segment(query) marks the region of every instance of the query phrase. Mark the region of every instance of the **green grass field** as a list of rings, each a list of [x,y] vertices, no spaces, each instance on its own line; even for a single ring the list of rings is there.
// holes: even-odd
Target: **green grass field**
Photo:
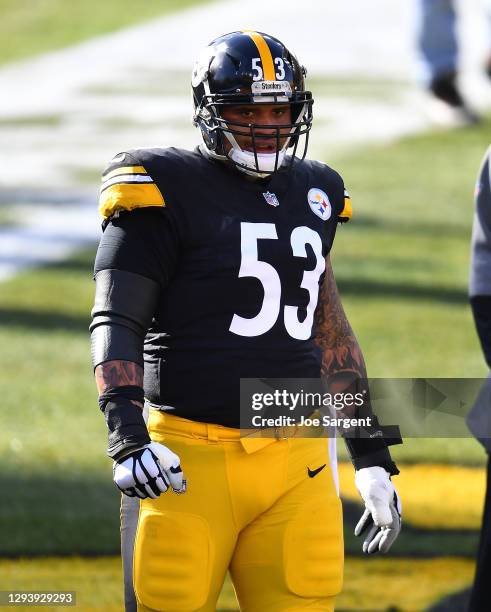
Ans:
[[[353,198],[354,220],[339,229],[333,252],[334,267],[347,313],[363,347],[371,377],[481,377],[486,373],[466,297],[473,186],[479,162],[491,136],[491,123],[487,121],[479,127],[412,137],[390,145],[365,148],[328,162],[342,173]],[[0,487],[8,493],[8,503],[0,505],[0,543],[0,556],[113,555],[118,551],[118,495],[111,481],[111,466],[105,455],[105,424],[97,406],[88,351],[89,314],[93,298],[91,274],[94,249],[86,250],[62,263],[27,272],[0,285],[0,388],[3,400]],[[450,590],[450,577],[459,574],[460,582],[451,581],[456,590],[470,583],[477,540],[476,509],[483,498],[474,486],[459,513],[463,524],[437,527],[410,512],[413,501],[407,493],[408,519],[391,558],[377,567],[379,582],[398,565],[399,588],[412,598],[411,581],[425,577],[425,594],[414,604],[419,610]],[[3,584],[45,585],[52,572],[69,582],[70,577],[79,582],[86,609],[119,610],[119,569],[115,559],[49,561],[3,562]],[[483,466],[486,455],[474,439],[409,439],[392,454],[402,464],[443,463]],[[353,585],[366,574],[364,560],[353,557],[347,564],[346,590],[339,605],[361,611],[360,594]],[[349,555],[359,555],[360,545],[350,534],[361,507],[347,493],[346,514],[346,546]],[[437,517],[443,497],[453,494],[447,481],[441,495],[433,495],[427,517]],[[382,601],[388,606],[398,602],[397,590],[385,600],[375,586],[366,601]],[[234,601],[229,583],[224,593],[224,610]],[[468,557],[453,561],[433,558],[441,555]],[[424,470],[409,482],[424,481]],[[104,579],[91,582],[93,570]]]
[[[344,177],[353,199],[354,219],[352,223],[340,228],[334,246],[333,261],[345,307],[366,352],[370,376],[478,377],[486,374],[486,368],[479,350],[467,301],[467,287],[470,235],[473,211],[473,191],[479,163],[491,136],[490,120],[477,127],[410,137],[396,144],[374,147],[339,160],[336,165]]]
[[[54,50],[123,28],[148,19],[184,9],[192,5],[206,2],[208,0],[149,0],[136,4],[130,0],[106,0],[102,3],[95,0],[73,0],[69,2],[62,0],[0,0],[0,63],[21,59],[44,52]]]
[[[481,127],[409,138],[389,146],[367,149],[335,161],[352,193],[355,215],[352,223],[340,228],[335,244],[334,264],[347,312],[363,346],[371,376],[481,376],[486,373],[466,300],[466,285],[473,185],[479,160],[489,139],[490,124]],[[0,525],[9,537],[1,542],[0,554],[109,554],[117,551],[117,516],[118,496],[111,483],[110,465],[105,456],[105,425],[97,406],[88,353],[88,323],[93,294],[91,271],[94,250],[87,250],[61,264],[27,272],[0,286],[0,369],[2,373],[3,431],[10,432],[0,439],[1,472],[0,485],[11,492],[9,504],[0,506]],[[393,452],[398,461],[452,462],[482,466],[485,454],[473,439],[437,440],[408,440]]]
[[[473,211],[473,190],[481,158],[491,137],[491,123],[489,119],[477,127],[410,137],[394,144],[375,146],[341,158],[333,164],[343,175],[353,200],[354,220],[339,229],[333,249],[333,263],[345,308],[365,353],[369,375],[373,377],[484,377],[487,371],[475,332],[467,297],[467,284],[469,264],[469,245]],[[480,465],[486,459],[482,449],[473,439],[449,440],[437,438],[433,439],[406,440],[403,446],[394,448],[393,453],[398,460],[415,461],[446,461]]]
[[[449,582],[455,591],[466,586],[472,578],[474,563],[469,560],[445,557],[437,560],[390,559],[384,558],[347,558],[345,564],[345,586],[337,601],[336,611],[341,612],[383,611],[387,610],[412,612],[425,609],[436,602],[449,591]],[[118,612],[122,609],[121,568],[120,558],[103,557],[95,559],[74,558],[55,558],[11,560],[0,560],[0,590],[47,590],[76,591],[77,611],[82,612],[102,611],[107,612]],[[227,612],[238,609],[231,581],[227,576],[217,607],[217,612]],[[59,607],[46,609],[56,611]],[[415,580],[419,588],[414,589]]]
[[[4,228],[7,226],[11,226],[16,224],[15,216],[11,210],[9,210],[7,205],[0,207],[0,228]]]
[[[119,544],[119,495],[112,483],[110,462],[105,456],[106,437],[104,421],[97,406],[88,349],[88,325],[93,296],[91,270],[95,249],[88,249],[59,264],[27,272],[0,285],[0,388],[3,409],[0,433],[0,487],[7,501],[0,505],[0,589],[76,589],[79,610],[121,611],[121,567],[117,555]],[[345,308],[361,343],[371,377],[483,377],[487,372],[477,340],[466,295],[474,183],[480,160],[491,139],[491,119],[475,127],[408,137],[393,144],[363,147],[325,161],[342,173],[353,200],[354,220],[339,229],[332,257]],[[341,464],[347,557],[344,588],[336,610],[424,610],[450,592],[465,588],[472,580],[483,489],[485,452],[473,438],[409,439],[392,451],[403,472],[395,481],[404,500],[404,529],[389,558],[367,559],[360,556],[360,543],[351,533],[361,510],[349,465]],[[0,65],[76,43],[208,0],[149,0],[136,6],[125,0],[98,2],[91,0],[0,0]],[[334,96],[339,89],[361,99],[397,97],[399,89],[387,81],[318,79],[309,83],[315,91]],[[61,117],[47,115],[17,119],[18,126],[59,125]],[[217,609],[224,611],[237,609],[231,582],[227,580]],[[7,206],[0,208],[0,228],[16,220]],[[149,79],[141,91],[163,95],[162,85]],[[98,179],[98,171],[79,170],[91,182]],[[108,120],[108,129],[121,127],[117,117]]]

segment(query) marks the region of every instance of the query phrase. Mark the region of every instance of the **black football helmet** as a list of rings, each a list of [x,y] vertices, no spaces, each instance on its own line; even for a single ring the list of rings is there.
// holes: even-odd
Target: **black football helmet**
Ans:
[[[293,163],[296,155],[303,159],[307,152],[309,132],[312,124],[312,110],[313,100],[311,92],[305,91],[304,82],[306,71],[291,52],[277,39],[269,35],[254,31],[239,31],[224,35],[214,40],[203,50],[193,69],[192,82],[194,105],[194,124],[199,128],[208,154],[216,159],[232,161],[238,169],[255,176],[267,177],[284,165]],[[224,107],[244,104],[289,104],[291,111],[291,123],[275,126],[226,121],[221,114]],[[259,139],[276,137],[276,153],[259,153],[256,146]],[[244,150],[237,144],[236,135],[244,136],[244,131],[251,138],[252,150]],[[292,148],[291,156],[286,157],[287,148]],[[302,136],[303,144],[300,151],[299,144]]]

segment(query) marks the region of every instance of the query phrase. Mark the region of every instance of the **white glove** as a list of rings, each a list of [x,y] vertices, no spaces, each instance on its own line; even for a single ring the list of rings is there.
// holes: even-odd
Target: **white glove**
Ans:
[[[401,520],[402,506],[397,493],[390,479],[389,473],[383,468],[379,466],[373,466],[355,471],[355,483],[359,493],[365,503],[365,510],[354,531],[355,536],[365,535],[363,546],[363,552],[369,554],[379,552],[386,553],[399,535],[401,528]]]
[[[143,499],[149,497],[154,499],[171,486],[175,493],[180,494],[186,491],[187,484],[182,471],[179,457],[165,446],[156,442],[152,442],[141,449],[136,450],[113,463],[113,479],[117,487],[126,495],[130,497],[139,497]]]

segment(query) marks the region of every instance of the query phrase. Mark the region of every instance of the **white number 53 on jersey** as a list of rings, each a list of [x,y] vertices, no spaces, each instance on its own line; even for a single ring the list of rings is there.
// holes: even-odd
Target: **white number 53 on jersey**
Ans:
[[[257,278],[263,286],[264,298],[259,312],[255,317],[247,318],[234,314],[229,330],[234,334],[250,337],[257,336],[265,333],[273,327],[280,315],[281,299],[281,283],[279,275],[272,265],[258,259],[258,239],[278,239],[276,227],[273,223],[254,223],[242,222],[241,227],[241,264],[238,278],[249,277]],[[307,314],[304,320],[300,321],[298,315],[299,307],[285,305],[283,314],[285,327],[289,335],[295,339],[306,340],[311,336],[314,312],[317,305],[319,288],[319,279],[325,268],[325,261],[322,255],[322,242],[318,233],[306,226],[299,226],[293,230],[290,239],[293,256],[307,258],[306,244],[310,244],[316,257],[316,268],[304,272],[300,287],[309,291],[309,302],[307,306]]]

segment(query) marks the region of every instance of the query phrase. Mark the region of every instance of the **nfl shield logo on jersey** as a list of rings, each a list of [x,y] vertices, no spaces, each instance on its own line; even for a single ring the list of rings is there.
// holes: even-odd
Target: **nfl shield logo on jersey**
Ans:
[[[332,211],[331,205],[327,194],[323,191],[317,188],[313,188],[309,190],[307,197],[308,202],[312,212],[325,221],[329,219],[331,215]]]
[[[263,193],[263,195],[267,203],[275,207],[279,206],[279,201],[277,197],[274,193],[268,191]]]

